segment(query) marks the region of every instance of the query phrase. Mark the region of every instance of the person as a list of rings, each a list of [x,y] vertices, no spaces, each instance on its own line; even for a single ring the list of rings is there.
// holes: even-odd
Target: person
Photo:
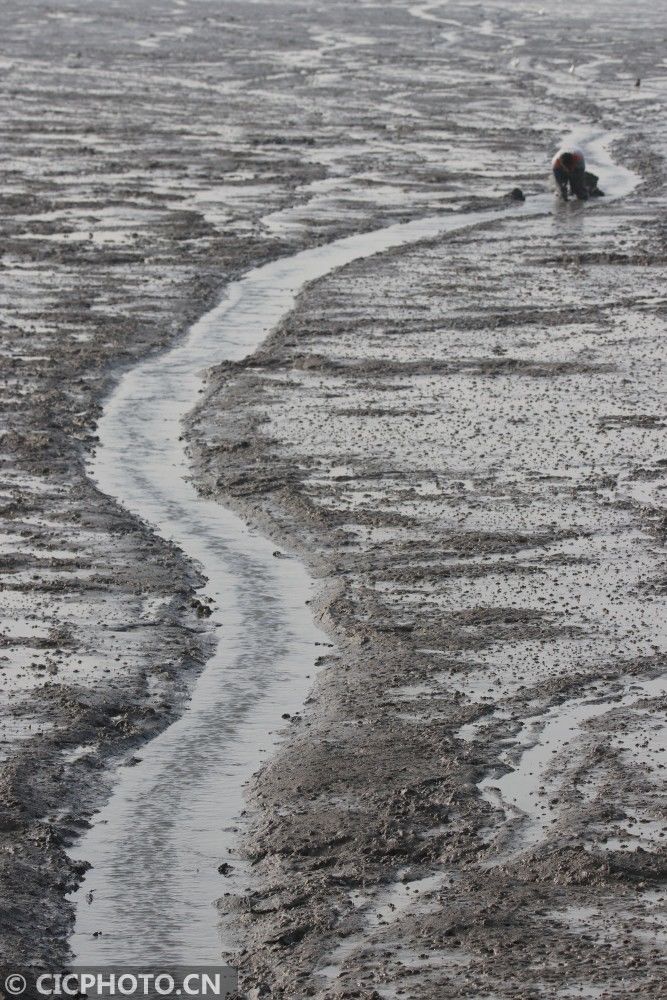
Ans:
[[[575,146],[567,149],[561,149],[554,157],[552,161],[553,174],[563,199],[567,201],[569,196],[568,188],[574,196],[583,201],[587,200],[589,196],[586,181],[586,166],[583,152]]]

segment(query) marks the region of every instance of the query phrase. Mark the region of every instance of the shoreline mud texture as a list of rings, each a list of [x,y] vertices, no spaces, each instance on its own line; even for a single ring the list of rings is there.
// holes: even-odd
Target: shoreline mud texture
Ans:
[[[545,189],[545,165],[561,134],[593,126],[615,134],[614,156],[643,180],[633,195],[617,203],[564,207],[547,218],[505,220],[352,264],[312,284],[255,357],[214,371],[187,432],[197,486],[257,525],[322,581],[317,613],[335,643],[303,714],[289,720],[283,743],[250,790],[250,827],[244,847],[258,875],[249,895],[237,901],[243,981],[250,997],[656,997],[664,995],[665,897],[664,804],[665,613],[664,291],[664,15],[647,5],[610,4],[594,22],[571,3],[554,11],[531,4],[284,3],[46,4],[34,1],[3,6],[3,418],[2,761],[0,953],[16,962],[66,963],[74,913],[64,897],[82,874],[66,853],[143,743],[180,714],[213,642],[194,592],[202,578],[184,556],[97,492],[85,475],[101,404],[121,368],[171,343],[218,298],[228,282],[260,263],[337,237],[441,211],[489,208],[518,185],[530,196]]]

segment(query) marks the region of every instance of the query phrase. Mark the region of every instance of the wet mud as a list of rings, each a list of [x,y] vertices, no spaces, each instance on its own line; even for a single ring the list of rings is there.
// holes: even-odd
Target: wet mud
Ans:
[[[234,848],[253,880],[220,904],[240,932],[238,962],[250,997],[659,997],[664,987],[664,511],[664,91],[660,11],[628,20],[627,4],[610,4],[602,24],[578,9],[503,4],[191,3],[53,7],[5,4],[2,294],[3,428],[1,723],[2,953],[19,961],[65,962],[75,915],[69,895],[85,872],[73,846],[147,742],[181,716],[215,645],[198,565],[94,486],[85,471],[103,401],[124,369],[173,342],[214,303],[227,283],[260,264],[336,238],[439,212],[502,211],[513,186],[535,199],[547,190],[544,164],[562,136],[579,127],[611,136],[613,158],[640,176],[640,187],[617,202],[563,206],[544,218],[505,218],[355,262],[313,282],[255,356],[212,369],[187,441],[196,488],[271,537],[281,554],[304,561],[320,588],[311,610],[332,641],[304,710],[284,720],[282,743],[249,788],[248,820]]]

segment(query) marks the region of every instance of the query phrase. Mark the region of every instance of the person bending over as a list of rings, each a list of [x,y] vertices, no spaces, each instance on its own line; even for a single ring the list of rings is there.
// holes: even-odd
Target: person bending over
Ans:
[[[554,177],[564,200],[568,200],[568,190],[580,200],[587,200],[589,196],[586,180],[586,168],[584,156],[581,150],[577,148],[560,150],[553,159],[552,166]]]

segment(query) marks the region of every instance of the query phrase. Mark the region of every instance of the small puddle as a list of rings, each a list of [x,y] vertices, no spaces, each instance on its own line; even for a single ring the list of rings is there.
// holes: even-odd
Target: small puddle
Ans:
[[[342,974],[344,964],[357,951],[369,947],[369,936],[386,928],[410,913],[428,913],[438,909],[438,900],[433,898],[435,893],[445,888],[453,879],[449,872],[436,872],[413,880],[407,879],[407,868],[399,871],[395,882],[381,889],[371,898],[356,893],[352,895],[351,900],[355,908],[363,912],[364,918],[363,928],[340,941],[327,957],[326,963],[315,973],[327,980],[335,980]]]
[[[545,715],[527,721],[517,737],[519,752],[516,743],[500,756],[512,769],[500,777],[487,776],[477,785],[484,797],[494,807],[502,809],[521,821],[516,833],[512,849],[497,853],[486,865],[494,866],[517,857],[525,851],[535,847],[547,838],[550,828],[560,815],[560,807],[552,804],[544,786],[552,793],[558,787],[557,783],[549,785],[550,772],[567,748],[585,736],[585,726],[593,720],[619,709],[633,707],[640,699],[660,697],[665,693],[667,682],[664,676],[648,680],[632,682],[624,694],[597,699],[590,696],[570,700],[549,710]],[[461,728],[458,735],[468,740],[474,737],[474,723]],[[485,716],[481,722],[486,723],[497,716]]]

